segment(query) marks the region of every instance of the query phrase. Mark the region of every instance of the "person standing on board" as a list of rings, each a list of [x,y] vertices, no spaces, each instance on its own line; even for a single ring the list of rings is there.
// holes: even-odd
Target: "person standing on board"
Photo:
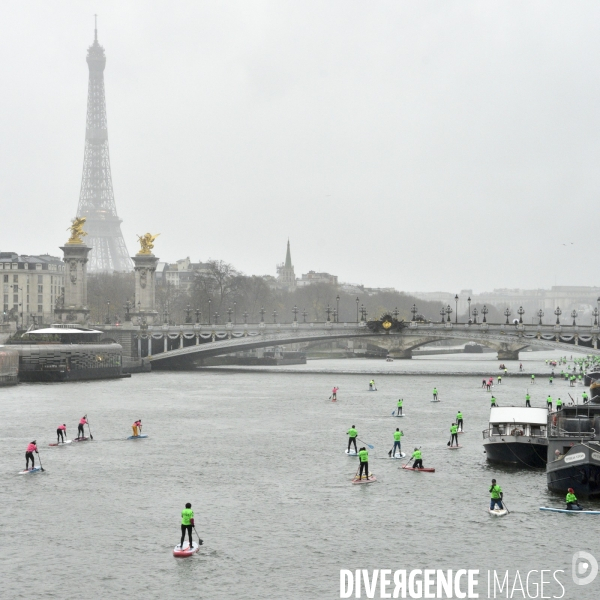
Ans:
[[[568,488],[568,492],[566,496],[566,500],[567,510],[582,510],[574,493],[574,488]]]
[[[530,396],[528,392],[526,394],[525,400],[526,398],[526,407],[531,407],[530,400]]]
[[[553,383],[553,378],[552,374],[549,378],[549,384],[552,385]]]
[[[403,399],[399,399],[397,405],[397,413],[398,415],[402,415]]]
[[[494,510],[496,504],[500,510],[504,509],[502,502],[503,497],[503,493],[501,487],[496,483],[496,479],[492,479],[492,484],[489,490],[491,497],[490,506],[490,510]]]
[[[37,445],[36,444],[36,439],[28,444],[25,455],[26,459],[26,471],[30,469],[28,467],[30,459],[33,467],[30,468],[34,469],[35,467],[34,452],[38,453]]]
[[[535,384],[535,376],[533,373],[531,376],[531,383],[534,384]]]
[[[498,384],[500,385],[502,381],[502,377],[500,374],[497,379],[498,380]]]
[[[556,402],[556,410],[558,411],[562,410],[562,404],[563,404],[561,399],[559,397]]]
[[[400,428],[396,428],[396,430],[393,435],[394,437],[394,444],[393,448],[388,454],[391,458],[391,456],[395,456],[396,448],[398,448],[398,451],[400,455],[402,455],[401,446],[401,437],[403,436],[403,432],[398,429]]]
[[[181,515],[182,519],[181,524],[181,539],[180,546],[183,550],[183,545],[185,537],[186,531],[187,531],[189,539],[189,548],[191,549],[193,545],[192,532],[194,525],[194,513],[191,507],[191,503],[186,503],[185,507],[182,511]]]
[[[463,415],[460,409],[457,413],[456,420],[456,424],[459,431],[463,431],[464,427],[463,422]]]
[[[482,388],[486,388],[487,384],[487,382],[485,378],[482,381]]]
[[[451,448],[456,440],[456,446],[458,446],[458,436],[457,438],[458,428],[456,424],[457,423],[452,423],[450,430],[451,435],[451,439],[450,446],[451,446]]]
[[[423,469],[422,453],[420,449],[419,448],[415,448],[413,453],[411,457],[414,461],[414,463],[412,468],[417,469]]]
[[[84,425],[88,423],[87,419],[87,415],[83,415],[85,416],[80,420],[78,427],[78,438],[76,439],[81,439],[85,437]]]
[[[66,434],[66,424],[63,424],[58,426],[56,433],[57,433],[57,444],[62,443],[60,442],[64,443]]]
[[[132,425],[133,437],[137,437],[141,434],[142,424],[142,423],[141,419],[139,419]]]
[[[369,383],[369,390],[371,390],[371,391],[375,389],[375,381],[373,380],[372,379]]]
[[[331,397],[332,401],[336,401],[337,399],[337,392],[339,388],[334,386],[332,390],[332,395]]]
[[[584,404],[586,404],[588,402],[589,398],[588,393],[584,391],[582,394],[582,399]]]
[[[433,392],[433,400],[438,400],[438,391],[436,387],[434,387]]]
[[[354,425],[352,425],[350,429],[346,432],[349,437],[348,444],[348,453],[350,452],[350,448],[353,443],[354,447],[355,453],[359,452],[358,451],[356,443],[357,434],[357,430],[356,430]]]
[[[549,411],[552,411],[553,400],[549,394],[546,400],[548,412]]]
[[[367,479],[369,478],[368,459],[368,452],[365,447],[361,447],[358,453],[360,465],[359,470],[359,474],[358,479],[362,479],[363,469],[365,473],[365,478]]]
[[[508,371],[506,367],[504,367],[504,375],[506,376]]]
[[[524,371],[523,370],[523,366],[522,363],[520,363],[519,368],[520,372]],[[547,361],[546,362],[547,364]]]
[[[495,397],[492,394],[491,399],[491,407],[495,407],[497,406],[497,402]]]

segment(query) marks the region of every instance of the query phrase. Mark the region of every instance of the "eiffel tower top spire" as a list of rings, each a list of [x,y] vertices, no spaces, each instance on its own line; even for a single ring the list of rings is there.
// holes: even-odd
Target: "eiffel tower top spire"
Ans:
[[[120,228],[121,221],[117,215],[112,182],[109,152],[104,80],[106,61],[104,49],[98,42],[97,31],[97,14],[95,16],[94,42],[88,49],[86,60],[88,65],[89,75],[84,160],[81,187],[77,216],[86,218],[87,241],[92,248],[89,261],[89,271],[97,272],[132,271],[132,264]]]

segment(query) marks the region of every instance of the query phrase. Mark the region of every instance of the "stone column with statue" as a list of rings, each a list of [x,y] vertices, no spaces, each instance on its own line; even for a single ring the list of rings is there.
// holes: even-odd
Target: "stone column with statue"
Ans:
[[[135,325],[151,325],[159,323],[159,315],[156,309],[156,304],[155,291],[156,281],[155,277],[156,267],[159,260],[152,252],[154,245],[154,241],[159,234],[154,234],[147,233],[138,237],[140,244],[140,250],[132,259],[134,263],[135,277],[135,307],[132,316],[132,320]]]
[[[65,271],[64,286],[64,294],[55,309],[57,320],[62,323],[70,323],[83,325],[87,324],[89,317],[89,312],[87,294],[87,269],[88,255],[91,250],[83,241],[83,237],[88,234],[82,230],[86,220],[85,216],[74,219],[71,225],[68,229],[71,233],[70,238],[61,249],[64,254]]]

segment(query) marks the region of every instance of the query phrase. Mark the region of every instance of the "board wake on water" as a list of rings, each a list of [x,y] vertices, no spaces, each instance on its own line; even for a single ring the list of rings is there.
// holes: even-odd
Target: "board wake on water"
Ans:
[[[39,465],[38,467],[31,468],[23,471],[21,471],[17,474],[22,475],[33,474],[38,473],[44,471]]]
[[[52,447],[57,447],[67,445],[72,443],[72,440],[66,440],[66,441],[58,443],[50,443],[49,446]]]

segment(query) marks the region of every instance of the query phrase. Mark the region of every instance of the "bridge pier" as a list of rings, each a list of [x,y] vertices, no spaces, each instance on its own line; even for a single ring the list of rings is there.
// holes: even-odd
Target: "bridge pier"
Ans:
[[[519,350],[498,350],[497,355],[498,360],[519,360]]]
[[[395,359],[412,359],[413,355],[412,354],[412,349],[406,349],[404,350],[399,349],[395,350],[391,350],[388,352],[389,356],[390,356]]]

